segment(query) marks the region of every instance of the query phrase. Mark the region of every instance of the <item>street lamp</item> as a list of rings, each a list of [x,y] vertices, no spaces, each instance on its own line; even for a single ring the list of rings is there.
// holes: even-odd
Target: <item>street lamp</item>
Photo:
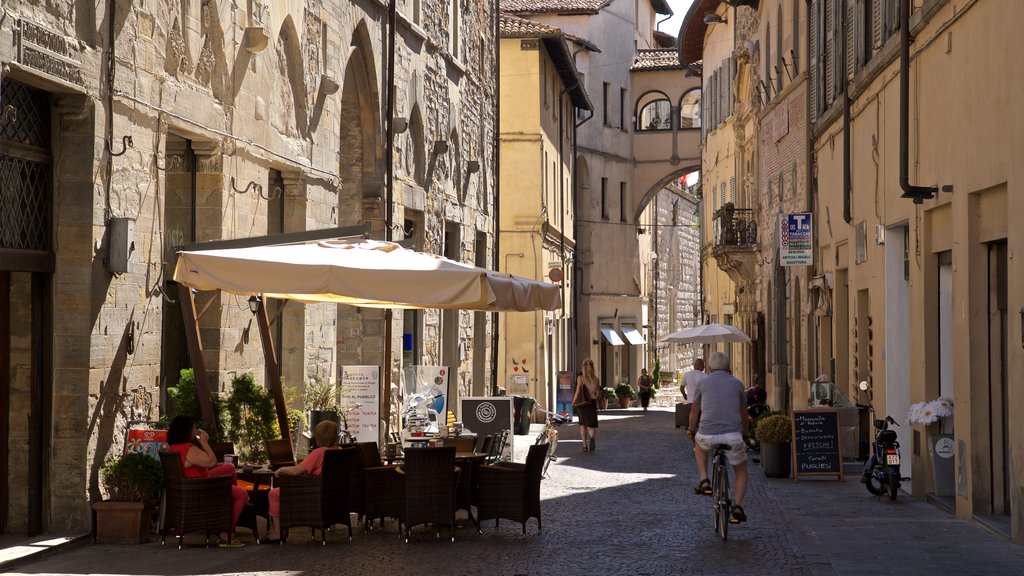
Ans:
[[[261,302],[260,297],[253,295],[248,298],[247,303],[248,301],[248,307],[253,315],[255,315],[259,309]]]

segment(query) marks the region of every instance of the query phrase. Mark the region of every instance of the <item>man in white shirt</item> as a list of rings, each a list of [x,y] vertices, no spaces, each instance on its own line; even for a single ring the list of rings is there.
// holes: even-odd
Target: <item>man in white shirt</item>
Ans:
[[[683,402],[688,403],[692,402],[697,390],[698,383],[706,376],[704,369],[705,367],[703,358],[697,357],[693,363],[693,369],[684,373],[680,390],[683,395]]]

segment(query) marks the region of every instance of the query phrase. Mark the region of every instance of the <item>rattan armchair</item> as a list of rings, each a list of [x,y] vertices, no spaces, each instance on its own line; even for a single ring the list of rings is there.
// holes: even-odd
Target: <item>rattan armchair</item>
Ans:
[[[376,442],[363,442],[357,444],[360,452],[363,468],[365,508],[364,530],[369,531],[374,520],[380,519],[382,527],[384,518],[401,518],[404,504],[404,486],[403,477],[397,473],[397,466],[385,466],[381,460],[379,450]]]
[[[348,526],[349,540],[352,540],[352,530],[349,495],[349,478],[358,455],[355,450],[338,449],[325,451],[320,476],[303,475],[299,476],[282,475],[277,478],[280,489],[280,528],[283,534],[287,528],[295,526],[306,526],[314,529],[311,538],[315,540],[316,530],[321,530],[321,544],[326,545],[326,530],[339,523]]]
[[[455,455],[456,451],[454,447],[435,447],[433,448],[409,448],[405,450],[404,464],[398,467],[398,472],[404,477],[405,491],[405,503],[400,520],[405,534],[405,542],[409,541],[412,527],[422,524],[431,524],[437,527],[437,537],[441,536],[439,526],[450,526],[452,542],[454,538],[456,501],[456,492],[459,470],[455,465]]]
[[[163,472],[165,485],[162,498],[160,527],[161,545],[165,544],[167,529],[173,529],[178,537],[178,550],[183,548],[183,537],[186,532],[205,531],[207,543],[209,547],[211,533],[226,532],[231,533],[232,496],[230,476],[214,476],[202,478],[185,478],[183,472],[179,453],[162,450],[159,454]]]
[[[268,455],[270,467],[275,470],[281,467],[296,465],[295,456],[291,444],[288,440],[282,439],[273,439],[271,440],[265,440],[265,445]]]
[[[478,495],[477,508],[479,522],[494,518],[496,528],[500,518],[508,519],[522,524],[523,533],[526,534],[526,523],[531,516],[537,518],[539,531],[541,530],[540,489],[544,460],[547,456],[547,443],[530,445],[525,464],[507,463],[480,466],[477,473],[478,483]]]

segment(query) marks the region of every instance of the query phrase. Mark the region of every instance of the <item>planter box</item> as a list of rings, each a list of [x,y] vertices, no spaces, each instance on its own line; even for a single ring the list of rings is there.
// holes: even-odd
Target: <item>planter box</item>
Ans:
[[[791,443],[778,444],[761,442],[760,447],[761,463],[764,473],[767,477],[780,478],[789,478],[791,470]]]
[[[150,534],[150,524],[153,508],[153,502],[121,502],[103,501],[92,504],[96,518],[96,537],[97,543],[106,544],[136,544],[148,542]]]

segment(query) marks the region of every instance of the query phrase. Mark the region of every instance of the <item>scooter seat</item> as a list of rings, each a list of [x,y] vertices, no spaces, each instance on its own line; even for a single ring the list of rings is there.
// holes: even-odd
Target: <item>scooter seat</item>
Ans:
[[[897,440],[897,433],[892,430],[884,430],[879,432],[877,440],[880,443],[884,444],[889,443],[894,444]]]

